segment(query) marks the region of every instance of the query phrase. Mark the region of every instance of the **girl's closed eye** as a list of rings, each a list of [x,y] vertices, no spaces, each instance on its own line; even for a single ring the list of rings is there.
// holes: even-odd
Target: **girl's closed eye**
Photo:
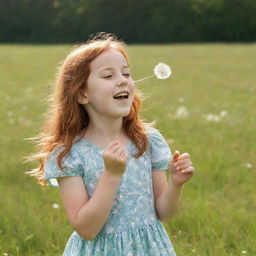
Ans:
[[[130,77],[130,73],[127,73],[123,74],[123,76],[128,77]]]
[[[104,75],[103,77],[104,79],[108,79],[112,77],[112,75]]]

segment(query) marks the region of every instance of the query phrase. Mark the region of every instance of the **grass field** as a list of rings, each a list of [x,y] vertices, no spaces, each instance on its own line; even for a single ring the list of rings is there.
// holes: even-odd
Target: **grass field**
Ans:
[[[148,98],[144,102],[140,116],[146,121],[157,121],[156,127],[162,132],[169,144],[172,151],[189,152],[196,170],[195,177],[184,187],[182,207],[172,222],[164,224],[170,236],[178,256],[223,256],[256,255],[256,159],[255,155],[256,143],[255,129],[256,125],[256,79],[255,75],[256,59],[256,44],[176,44],[172,45],[138,45],[128,46],[133,76],[135,80],[151,75],[154,65],[160,62],[166,62],[172,67],[173,73],[172,78],[161,81],[153,78],[137,84]],[[24,174],[25,170],[35,167],[35,163],[23,164],[23,157],[32,153],[35,148],[33,143],[23,140],[37,134],[44,119],[44,113],[47,107],[47,97],[51,90],[58,63],[69,53],[70,45],[41,46],[27,45],[0,45],[0,100],[1,104],[0,115],[0,143],[0,255],[35,256],[39,255],[52,256],[60,255],[72,231],[64,212],[60,199],[58,189],[40,187],[34,179]],[[55,203],[59,205],[59,209],[51,207]]]

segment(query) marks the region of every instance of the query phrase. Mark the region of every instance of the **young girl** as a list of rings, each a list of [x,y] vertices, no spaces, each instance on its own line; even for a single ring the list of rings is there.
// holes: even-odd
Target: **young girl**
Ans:
[[[188,153],[180,154],[177,150],[173,157],[165,140],[158,130],[143,122],[139,119],[138,114],[141,102],[141,96],[131,77],[124,44],[113,35],[107,34],[101,34],[72,50],[63,63],[58,73],[51,103],[49,117],[42,132],[38,138],[41,151],[30,158],[40,160],[39,168],[28,173],[37,177],[41,184],[58,184],[65,211],[72,226],[75,230],[69,239],[64,252],[63,256],[101,256],[172,256],[176,255],[168,235],[160,221],[169,221],[178,208],[183,184],[192,177],[194,170]],[[168,168],[172,171],[168,182],[165,173]]]

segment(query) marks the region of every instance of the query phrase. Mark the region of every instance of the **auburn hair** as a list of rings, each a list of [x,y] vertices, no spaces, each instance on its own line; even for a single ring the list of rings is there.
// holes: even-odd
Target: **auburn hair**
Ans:
[[[39,167],[25,173],[36,177],[41,185],[46,185],[48,184],[44,178],[44,171],[45,163],[50,153],[57,147],[61,146],[64,148],[58,156],[57,161],[59,167],[63,172],[62,164],[62,160],[70,151],[76,136],[83,134],[90,121],[88,114],[83,106],[78,103],[78,98],[85,89],[87,85],[87,80],[90,73],[90,63],[103,52],[109,49],[114,49],[120,52],[125,58],[128,64],[128,57],[125,48],[125,44],[113,34],[100,33],[93,37],[83,44],[75,45],[71,52],[62,63],[57,73],[53,92],[49,99],[49,108],[41,131],[38,136],[29,139],[37,142],[38,152],[26,158],[29,161],[39,161]],[[123,128],[130,140],[135,144],[138,149],[138,153],[132,156],[138,158],[147,150],[149,142],[146,132],[146,127],[154,125],[151,123],[145,123],[139,118],[138,114],[141,104],[143,95],[136,87],[134,98],[130,112],[127,116],[123,118]]]

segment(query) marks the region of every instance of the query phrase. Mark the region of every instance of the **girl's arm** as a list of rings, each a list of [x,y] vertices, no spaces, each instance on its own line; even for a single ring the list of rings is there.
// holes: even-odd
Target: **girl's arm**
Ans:
[[[64,177],[58,178],[61,196],[66,213],[70,222],[73,227],[81,237],[87,240],[91,240],[95,238],[100,231],[104,225],[108,217],[114,202],[115,197],[121,177],[122,176],[113,175],[106,171],[104,171],[97,185],[91,198],[89,199],[84,183],[81,177],[77,176],[71,177]]]
[[[128,159],[128,155],[125,149],[118,141],[114,141],[105,149],[103,153],[104,167],[105,169],[102,174],[99,181],[94,190],[91,198],[89,199],[84,183],[82,178],[78,176],[72,177],[58,178],[63,204],[71,224],[81,237],[87,240],[91,240],[95,238],[102,228],[107,220],[114,202],[121,178],[126,168],[126,163]]]
[[[158,171],[153,171],[153,178],[154,192],[155,206],[156,212],[160,221],[165,222],[166,222],[170,221],[177,211],[180,205],[182,194],[183,185],[177,185],[173,183],[171,178],[167,183],[167,180],[165,170],[156,170]]]
[[[153,185],[155,202],[155,206],[157,214],[160,220],[166,222],[171,219],[178,209],[180,204],[183,185],[186,182],[192,177],[195,171],[190,158],[190,155],[187,153],[180,155],[179,151],[175,151],[172,159],[169,164],[169,167],[171,171],[171,175],[169,177],[169,181],[167,182],[166,174],[164,170],[153,171]]]

